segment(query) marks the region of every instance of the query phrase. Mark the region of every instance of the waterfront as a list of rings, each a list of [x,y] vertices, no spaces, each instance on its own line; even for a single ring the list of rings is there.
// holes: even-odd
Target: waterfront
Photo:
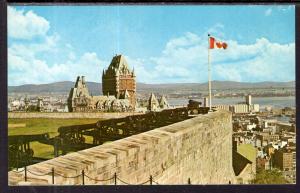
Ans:
[[[296,104],[296,100],[294,96],[290,96],[288,97],[252,97],[252,103],[254,104],[258,104],[260,105],[260,109],[264,109],[266,107],[280,108],[289,107],[295,108]],[[217,104],[215,105],[224,104],[231,105],[236,104],[240,102],[245,102],[245,98],[243,97],[236,97],[232,98],[212,98],[212,105]],[[186,106],[188,103],[189,99],[181,98],[169,98],[168,101],[171,106]],[[203,99],[193,99],[195,100],[203,102]]]

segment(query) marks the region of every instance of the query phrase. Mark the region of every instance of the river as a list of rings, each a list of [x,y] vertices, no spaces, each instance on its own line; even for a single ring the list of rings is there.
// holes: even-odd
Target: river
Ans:
[[[254,104],[258,104],[260,105],[260,109],[264,109],[266,107],[280,108],[289,107],[295,108],[296,105],[295,96],[291,96],[287,97],[252,97],[252,103]],[[240,97],[237,97],[233,98],[212,98],[212,104],[226,104],[231,105],[236,104],[240,102],[245,102],[245,98]],[[185,106],[189,103],[188,102],[189,99],[181,98],[169,98],[168,101],[171,106]],[[203,99],[193,99],[195,100],[203,102]]]

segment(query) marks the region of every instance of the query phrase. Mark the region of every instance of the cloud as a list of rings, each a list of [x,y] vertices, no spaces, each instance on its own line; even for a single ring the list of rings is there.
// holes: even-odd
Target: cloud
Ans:
[[[212,72],[212,80],[225,80],[251,82],[264,81],[286,81],[295,80],[295,43],[281,44],[269,41],[268,39],[261,37],[251,44],[242,44],[237,40],[226,39],[226,35],[219,32],[224,30],[224,25],[217,23],[200,35],[195,33],[187,32],[175,38],[169,39],[166,43],[164,48],[159,55],[145,58],[136,58],[129,56],[125,56],[131,68],[134,67],[138,82],[155,83],[170,83],[207,82],[207,76],[208,55],[207,44],[208,40],[207,34],[208,32],[229,44],[227,50],[211,50]],[[37,84],[69,80],[74,81],[78,75],[86,76],[87,81],[92,81],[101,82],[102,73],[102,69],[107,67],[110,61],[106,61],[102,59],[94,52],[87,52],[80,54],[76,53],[76,49],[72,45],[67,42],[61,43],[59,34],[46,34],[51,25],[46,22],[48,27],[44,30],[39,30],[31,36],[25,34],[31,30],[31,23],[27,21],[26,33],[14,34],[13,37],[24,38],[32,38],[36,36],[43,36],[40,41],[31,41],[25,42],[12,41],[8,50],[8,85],[33,84]],[[18,11],[10,7],[10,14],[19,14],[19,16],[27,19],[32,17],[39,18],[34,20],[44,19],[30,11],[26,12]],[[55,58],[62,55],[65,56],[54,62],[46,58]]]
[[[16,23],[15,19],[9,18],[11,25],[10,29],[13,29],[17,24],[21,26],[18,32],[11,32],[10,37],[21,39],[29,39],[37,36],[41,36],[38,40],[22,41],[16,41],[12,40],[8,50],[8,85],[33,84],[37,84],[69,80],[74,81],[78,75],[86,75],[88,81],[94,81],[101,82],[101,66],[103,66],[107,63],[99,59],[96,53],[92,52],[86,52],[81,55],[76,55],[73,46],[70,44],[61,44],[59,34],[54,33],[52,34],[46,34],[49,29],[50,25],[45,19],[37,15],[31,11],[24,13],[24,11],[18,11],[12,7],[8,7],[9,11],[10,17],[15,16],[20,19],[21,24]],[[47,60],[47,58],[62,58],[63,53],[67,55],[62,62],[55,62]]]
[[[212,34],[210,35],[218,37],[220,38],[224,38],[225,36],[224,32],[223,34],[224,29],[224,25],[221,23],[217,23],[211,27],[207,30],[207,33]]]
[[[229,45],[226,50],[211,50],[212,72],[212,78],[215,80],[225,80],[249,82],[266,81],[290,81],[295,79],[295,43],[282,44],[271,42],[265,38],[258,38],[253,44],[241,44],[236,40],[225,40]],[[198,35],[189,32],[180,37],[169,40],[166,45],[160,56],[135,60],[136,59],[130,57],[129,64],[135,66],[138,81],[150,83],[183,82],[207,82],[207,63],[208,59],[207,38],[207,34]]]
[[[238,69],[236,68],[231,68],[227,66],[223,65],[218,65],[215,68],[215,72],[216,70],[217,74],[229,81],[240,81],[238,82],[242,81],[242,78],[240,73]]]
[[[45,52],[52,53],[57,51],[60,38],[58,34],[55,34],[51,36],[45,36],[43,40],[44,41],[42,41],[38,43],[34,42],[26,43],[12,43],[12,45],[8,48],[8,52],[19,55],[25,57],[35,57],[37,54]]]
[[[188,32],[183,36],[178,38],[172,39],[166,44],[166,49],[164,50],[164,54],[168,54],[168,51],[173,50],[179,47],[186,47],[191,46],[199,42],[200,40],[200,38],[195,34]]]
[[[69,52],[68,57],[69,60],[74,61],[76,58],[76,54],[75,56],[74,52]]]
[[[78,75],[86,76],[86,80],[89,81],[101,82],[102,75],[102,71],[100,70],[109,62],[100,59],[95,52],[87,52],[78,57],[78,60],[68,60],[63,63],[53,65],[58,69],[57,75],[57,79],[61,81],[66,80],[76,81],[75,80]]]
[[[50,27],[50,25],[48,21],[44,18],[40,16],[39,16],[32,11],[25,12],[22,10],[16,10],[14,7],[8,6],[8,17],[7,15],[8,23],[8,36],[12,38],[21,39],[31,39],[38,36],[45,36],[48,31]]]
[[[295,5],[290,5],[286,6],[287,5],[283,6],[277,6],[277,9],[282,12],[291,11],[289,10],[295,9]]]
[[[265,11],[265,16],[270,16],[272,14],[272,10],[273,9],[269,8]]]
[[[12,52],[8,52],[8,64],[9,68],[8,79],[8,85],[33,84],[38,84],[69,80],[74,81],[78,75],[86,76],[87,81],[95,81],[100,82],[102,74],[101,69],[107,62],[103,61],[99,59],[96,53],[91,52],[87,52],[80,56],[77,61],[72,60],[68,60],[63,63],[55,64],[51,65],[44,60],[39,59],[35,57],[31,57],[21,56]]]
[[[262,81],[288,81],[295,80],[295,43],[284,44],[280,44],[271,42],[265,38],[261,38],[256,40],[255,44],[245,45],[241,45],[236,42],[232,48],[228,53],[218,53],[216,57],[218,60],[215,65],[217,77],[224,80],[234,80],[233,77],[236,77],[236,81],[249,81],[253,82]],[[233,74],[224,73],[224,69],[227,69],[227,71]],[[235,41],[230,41],[233,43]]]
[[[8,83],[9,85],[30,84],[45,82],[50,82],[54,80],[55,80],[54,75],[57,71],[57,70],[56,66],[52,67],[49,67],[45,61],[32,57],[21,56],[20,54],[15,54],[11,52],[8,52]]]
[[[87,76],[87,80],[100,82],[101,72],[98,68],[106,63],[99,59],[96,53],[92,52],[87,52],[78,57],[75,54],[72,50],[69,50],[69,54],[66,61],[59,63],[50,64],[45,59],[41,59],[40,54],[52,55],[54,58],[59,52],[54,51],[60,49],[57,45],[58,38],[51,37],[44,42],[39,44],[34,43],[28,44],[12,44],[8,49],[8,85],[33,84],[39,84],[52,82],[69,80],[74,81],[78,75],[82,75]]]

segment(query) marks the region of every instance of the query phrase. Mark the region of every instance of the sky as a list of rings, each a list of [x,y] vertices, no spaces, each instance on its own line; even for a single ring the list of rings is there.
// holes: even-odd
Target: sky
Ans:
[[[181,5],[165,6],[128,5],[108,6],[8,6],[8,86],[27,84],[41,84],[62,81],[75,81],[77,76],[81,75],[86,76],[86,81],[101,82],[103,69],[107,68],[115,54],[124,55],[131,69],[134,68],[138,82],[149,83],[200,83],[207,82],[208,76],[208,33],[219,41],[226,42],[228,46],[227,50],[219,49],[210,50],[212,73],[212,80],[250,82],[273,81],[295,81],[295,7],[291,5],[280,6],[260,5],[211,5],[185,6]]]

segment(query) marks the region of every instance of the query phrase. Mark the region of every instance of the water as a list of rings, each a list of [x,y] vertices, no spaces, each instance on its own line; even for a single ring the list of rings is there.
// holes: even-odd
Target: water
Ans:
[[[276,120],[282,122],[289,123],[290,119],[290,117],[286,116],[282,116],[280,117],[276,117]]]
[[[294,96],[291,96],[287,97],[252,97],[252,104],[258,104],[260,105],[260,109],[264,109],[266,107],[279,108],[290,107],[295,108],[296,104],[295,98]],[[234,98],[212,98],[212,104],[219,105],[217,104],[231,105],[236,104],[240,102],[245,102],[245,98],[243,97],[236,97]],[[168,101],[171,106],[185,106],[189,103],[188,102],[189,99],[181,98],[169,98]],[[195,100],[203,102],[203,99],[193,99]]]

